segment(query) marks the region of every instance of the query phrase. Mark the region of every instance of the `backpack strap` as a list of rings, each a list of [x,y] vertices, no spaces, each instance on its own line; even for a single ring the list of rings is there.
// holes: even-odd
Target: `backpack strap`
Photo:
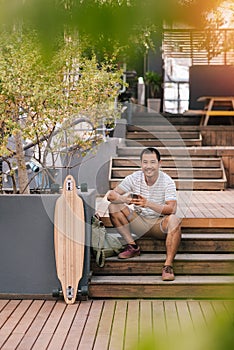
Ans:
[[[104,267],[105,261],[105,253],[103,249],[101,249],[97,251],[96,258],[96,262],[99,267]]]

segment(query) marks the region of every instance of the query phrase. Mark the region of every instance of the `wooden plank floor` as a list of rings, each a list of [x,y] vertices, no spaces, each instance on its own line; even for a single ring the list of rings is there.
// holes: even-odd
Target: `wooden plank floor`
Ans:
[[[216,331],[218,328],[220,337],[227,337],[229,329],[233,333],[234,307],[234,301],[224,300],[119,300],[101,300],[77,302],[73,305],[67,305],[62,301],[22,300],[0,300],[0,350],[12,350],[17,349],[22,350],[37,349],[42,350],[46,349],[55,350],[65,349],[96,350],[128,350],[140,349],[141,344],[146,349],[155,349],[156,343],[166,346],[159,349],[181,349],[186,343],[193,344],[194,350],[204,348],[217,337]]]
[[[183,227],[198,225],[205,227],[234,227],[234,189],[228,189],[224,191],[177,191],[178,203],[177,215],[183,219],[182,224]],[[104,223],[108,225],[108,206],[109,202],[105,198],[98,197],[96,203],[96,208],[100,216],[104,218]]]

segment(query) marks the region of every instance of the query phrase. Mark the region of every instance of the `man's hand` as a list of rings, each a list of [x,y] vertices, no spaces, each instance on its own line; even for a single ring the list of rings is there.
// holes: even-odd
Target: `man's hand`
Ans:
[[[145,208],[147,207],[151,209],[160,214],[165,215],[175,214],[176,212],[177,202],[175,201],[168,201],[164,204],[163,205],[155,203],[156,202],[149,201],[144,197],[143,196],[138,194],[138,198],[132,198],[131,202],[129,203],[132,204]]]
[[[130,204],[133,204],[137,206],[146,207],[147,205],[147,199],[141,195],[139,193],[137,198],[131,198],[131,200]]]

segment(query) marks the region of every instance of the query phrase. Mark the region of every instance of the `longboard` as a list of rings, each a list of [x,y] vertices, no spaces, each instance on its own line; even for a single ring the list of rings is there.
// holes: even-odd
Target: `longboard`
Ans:
[[[65,179],[63,186],[62,195],[56,200],[54,219],[54,244],[56,265],[57,275],[61,283],[63,296],[66,303],[71,304],[75,303],[79,281],[81,279],[83,271],[84,252],[85,240],[85,224],[83,202],[81,198],[77,194],[75,179],[69,174]]]

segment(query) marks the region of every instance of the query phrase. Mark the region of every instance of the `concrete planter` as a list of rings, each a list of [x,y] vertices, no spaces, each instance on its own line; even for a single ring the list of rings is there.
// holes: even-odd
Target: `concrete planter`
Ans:
[[[59,194],[33,194],[29,195],[0,195],[0,233],[1,237],[0,252],[0,298],[13,297],[46,298],[51,297],[53,289],[58,288],[60,284],[56,274],[53,236],[54,232],[53,220],[55,204]],[[116,155],[116,149],[124,140],[126,132],[126,120],[122,119],[118,121],[114,131],[114,137],[108,139],[103,143],[84,157],[79,158],[76,154],[71,161],[71,167],[70,172],[76,180],[77,185],[87,183],[89,191],[87,192],[79,193],[83,199],[85,211],[86,227],[86,244],[85,251],[86,261],[84,269],[83,277],[81,281],[82,286],[87,284],[89,278],[90,268],[90,258],[91,218],[95,212],[95,204],[96,194],[104,194],[109,189],[108,178],[110,157]],[[64,179],[67,174],[65,169],[61,174],[61,179]]]
[[[52,290],[58,288],[60,284],[57,278],[55,262],[53,236],[54,229],[53,222],[55,202],[60,195],[0,195],[0,232],[1,236],[0,255],[0,298],[12,297],[33,298],[47,298],[52,296]],[[90,190],[86,193],[80,194],[84,202],[86,225],[86,243],[85,252],[87,259],[82,280],[86,283],[89,277],[91,222],[91,218],[94,213],[95,199],[95,190]]]

